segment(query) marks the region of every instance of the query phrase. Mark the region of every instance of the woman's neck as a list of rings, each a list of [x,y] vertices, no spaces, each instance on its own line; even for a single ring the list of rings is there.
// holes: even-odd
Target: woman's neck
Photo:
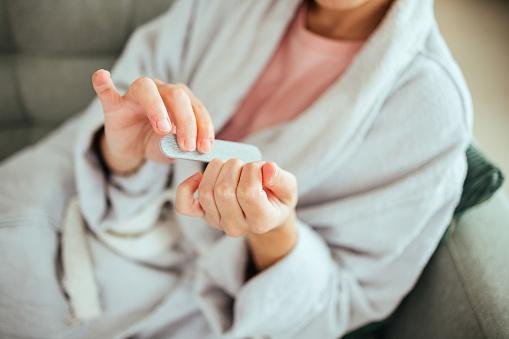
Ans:
[[[322,7],[315,0],[310,0],[307,13],[306,24],[306,28],[314,33],[331,39],[342,40],[364,40],[373,32],[382,20],[391,4],[393,0],[372,0],[356,8],[347,10],[333,10]]]

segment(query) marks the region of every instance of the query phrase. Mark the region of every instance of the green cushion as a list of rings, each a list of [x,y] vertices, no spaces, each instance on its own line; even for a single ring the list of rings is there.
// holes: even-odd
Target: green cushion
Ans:
[[[482,153],[477,150],[474,146],[470,146],[466,152],[468,167],[466,178],[463,187],[463,192],[459,203],[455,210],[455,216],[459,216],[468,209],[487,200],[502,186],[504,179],[502,172],[485,158]]]

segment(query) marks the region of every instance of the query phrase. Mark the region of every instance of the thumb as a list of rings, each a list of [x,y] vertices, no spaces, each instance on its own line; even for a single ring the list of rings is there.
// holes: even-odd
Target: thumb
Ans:
[[[198,188],[201,182],[203,175],[201,172],[197,172],[188,178],[178,185],[176,192],[175,207],[177,213],[188,216],[195,217],[201,217],[205,214],[200,204],[199,201],[194,195]]]
[[[287,205],[291,205],[295,203],[297,194],[297,183],[295,177],[290,173],[282,169],[272,162],[268,162],[262,166],[263,186],[268,189],[280,200]]]
[[[112,109],[119,101],[121,97],[114,85],[109,72],[103,69],[100,69],[93,73],[92,80],[92,84],[95,91],[102,105],[105,112]]]

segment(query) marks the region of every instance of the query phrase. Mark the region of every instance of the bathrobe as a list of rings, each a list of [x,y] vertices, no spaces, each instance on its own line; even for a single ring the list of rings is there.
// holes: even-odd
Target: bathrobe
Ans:
[[[175,188],[182,180],[202,168],[200,163],[178,160],[169,165],[148,162],[134,175],[125,178],[105,174],[92,148],[93,136],[103,123],[102,110],[98,101],[39,143],[6,160],[0,168],[0,337],[120,338],[125,337],[211,338],[215,337],[336,338],[367,323],[387,317],[411,289],[441,239],[459,199],[466,170],[465,150],[469,142],[472,122],[470,97],[466,85],[440,34],[434,18],[431,0],[397,0],[341,78],[294,120],[255,132],[242,141],[259,146],[264,160],[273,161],[296,176],[299,185],[297,213],[298,242],[291,252],[273,266],[247,279],[248,249],[243,238],[231,238],[208,226],[205,221],[176,215],[172,204]],[[266,65],[302,1],[253,0],[235,1],[181,0],[166,13],[135,31],[113,70],[113,80],[122,92],[138,77],[145,76],[188,85],[210,111],[216,131],[223,127]],[[76,289],[89,297],[77,302]],[[74,234],[85,234],[85,242]]]

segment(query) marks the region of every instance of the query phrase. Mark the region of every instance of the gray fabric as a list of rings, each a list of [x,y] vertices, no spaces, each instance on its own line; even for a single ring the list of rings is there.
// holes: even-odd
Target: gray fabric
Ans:
[[[4,128],[4,123],[11,123],[22,122],[25,117],[21,99],[15,85],[17,81],[16,77],[15,66],[16,60],[13,55],[4,55],[0,54],[0,98],[1,103],[0,110],[0,122]]]
[[[509,204],[500,195],[485,206],[485,210],[479,209],[478,213],[472,212],[459,222],[458,228],[449,241],[449,246],[452,257],[456,263],[458,273],[463,277],[465,288],[480,325],[487,338],[509,338],[509,267],[507,263],[507,253],[509,241]]]
[[[14,0],[7,0],[11,29],[17,49],[25,53],[41,55],[69,55],[79,53],[115,53],[120,51],[129,33],[130,10],[132,1],[126,0],[91,1],[47,0],[26,0],[22,1]]]
[[[170,3],[175,0],[152,0],[148,1],[144,0],[135,0],[132,4],[132,19],[130,25],[130,30],[132,31],[138,26],[148,21],[154,17],[163,14],[168,8]],[[148,2],[151,5],[147,5]]]
[[[0,51],[5,50],[12,48],[12,43],[11,38],[9,32],[9,27],[7,19],[8,17],[6,4],[5,0],[1,0],[3,1],[0,1]]]
[[[58,239],[56,231],[46,218],[39,216],[28,215],[0,222],[0,277],[0,316],[4,338],[33,338],[35,332],[42,338],[55,338],[57,334],[61,334],[71,323],[71,314],[66,301],[61,291],[60,284],[55,273],[55,262],[57,261]],[[33,317],[30,310],[35,307],[45,308],[52,311],[40,313],[38,317]],[[3,294],[14,290],[19,293]],[[24,275],[27,279],[19,279],[19,275]],[[30,226],[20,227],[21,224]]]
[[[394,339],[415,338],[452,338],[509,338],[509,267],[507,263],[507,244],[509,244],[509,204],[503,192],[499,192],[489,201],[465,213],[456,225],[455,229],[437,251],[427,267],[415,289],[402,304],[386,327],[382,337]]]
[[[91,73],[97,68],[110,68],[114,61],[114,57],[108,56],[82,57],[77,56],[61,57],[37,57],[25,55],[18,57],[16,68],[18,79],[18,88],[28,116],[33,123],[57,123],[83,109],[90,101],[94,94],[90,83]]]
[[[2,166],[2,177],[10,180],[0,180],[0,190],[4,202],[0,207],[0,283],[0,326],[3,338],[34,338],[34,332],[38,338],[54,338],[63,333],[72,323],[68,306],[58,280],[58,237],[57,228],[68,199],[73,192],[72,161],[72,149],[74,130],[68,127],[76,121],[71,120],[66,123],[67,128],[62,128],[29,150],[20,152],[13,156],[11,162],[5,162]],[[38,170],[38,175],[28,177],[20,168],[31,169],[35,166]],[[16,198],[20,190],[30,192],[23,201]],[[34,317],[32,312],[34,307],[49,310]],[[46,159],[44,161],[33,162],[36,156]],[[70,142],[63,145],[58,139],[64,138]],[[6,140],[2,139],[1,144]]]
[[[87,1],[69,0],[0,0],[0,160],[38,139],[71,115],[75,114],[85,108],[93,96],[90,80],[91,73],[98,68],[110,68],[133,30],[139,25],[164,12],[173,0],[91,0]]]

